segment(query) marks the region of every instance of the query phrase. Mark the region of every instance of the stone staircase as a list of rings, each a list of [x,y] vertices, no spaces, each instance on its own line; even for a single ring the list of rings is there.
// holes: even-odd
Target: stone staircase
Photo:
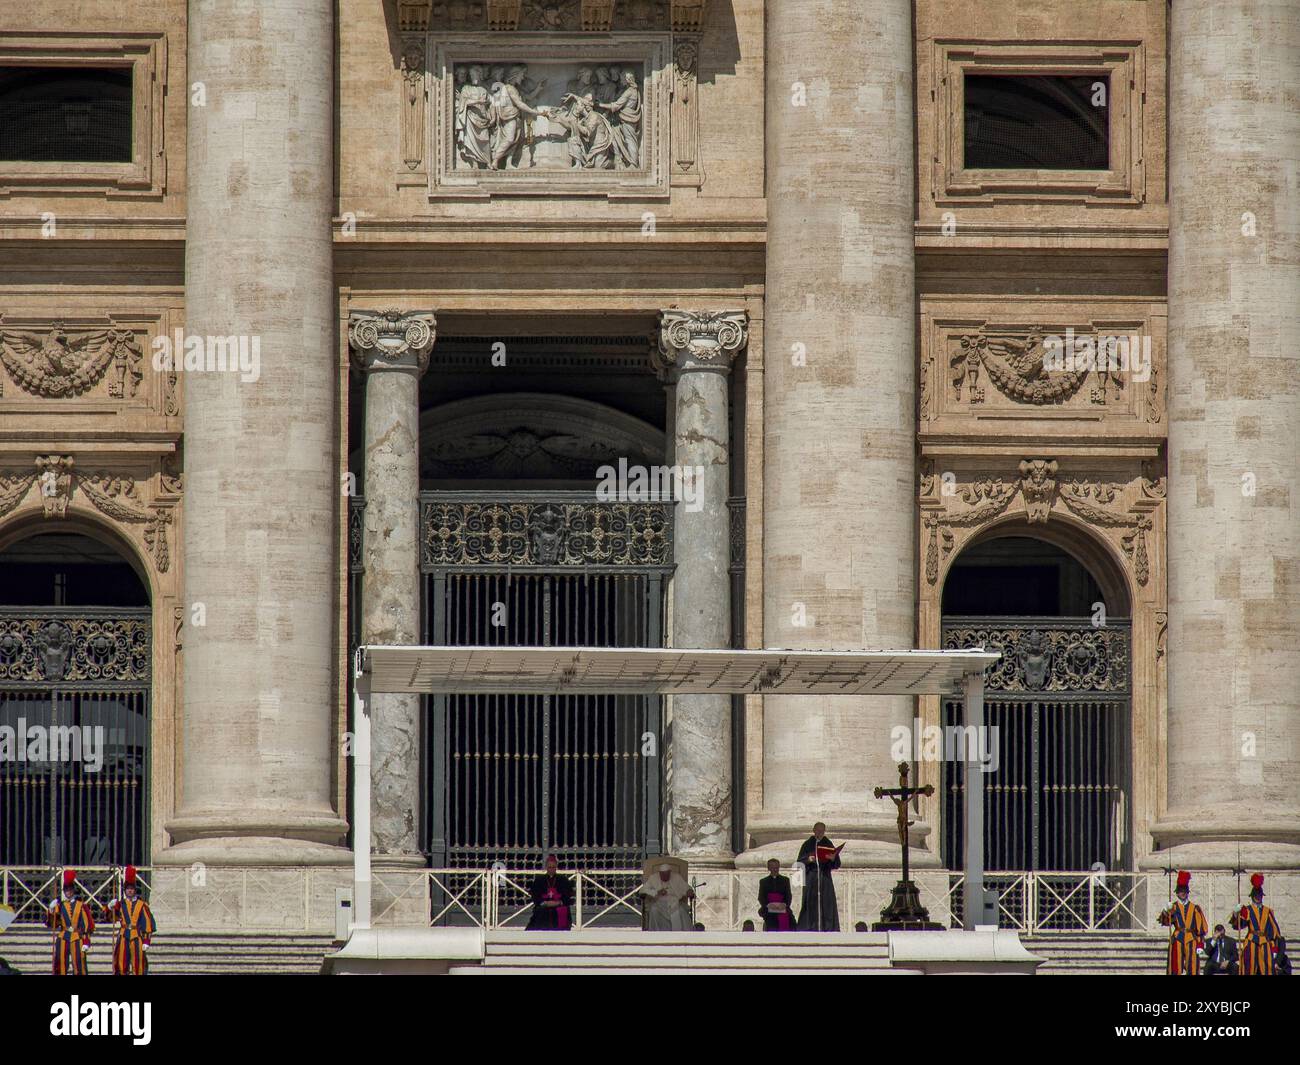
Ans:
[[[452,965],[451,975],[763,975],[839,975],[902,974],[907,971],[890,968],[888,941],[886,934],[775,934],[645,933],[637,929],[609,930],[568,933],[497,931],[486,934],[486,958],[482,965]]]
[[[450,970],[454,975],[657,974],[876,974],[905,971],[889,967],[887,939],[883,934],[807,935],[796,933],[781,936],[759,933],[741,938],[694,933],[648,935],[637,930],[609,930],[583,932],[580,936],[503,930],[487,933],[487,957],[483,965],[455,965]],[[185,932],[161,935],[149,952],[153,975],[242,974],[318,974],[323,956],[337,948],[329,935]],[[1160,975],[1165,965],[1166,940],[1144,935],[1053,934],[1023,938],[1029,952],[1049,959],[1038,971],[1040,975]],[[45,930],[26,926],[0,933],[0,956],[25,974],[46,975],[50,964],[50,940]],[[109,974],[111,937],[97,936],[90,957],[91,974]]]
[[[160,936],[149,950],[151,975],[318,974],[325,954],[336,948],[330,935],[184,932]],[[0,957],[25,974],[48,974],[51,962],[51,941],[48,932],[39,928],[12,926],[0,936]],[[111,934],[93,936],[88,969],[93,974],[111,974]]]
[[[1039,975],[1162,975],[1165,968],[1167,952],[1167,938],[1137,934],[1077,934],[1063,933],[1022,937],[1022,941],[1030,952],[1049,960],[1037,970]]]

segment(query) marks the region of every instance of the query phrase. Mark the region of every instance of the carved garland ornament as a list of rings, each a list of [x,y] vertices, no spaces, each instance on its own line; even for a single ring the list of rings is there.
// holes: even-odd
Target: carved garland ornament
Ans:
[[[77,397],[94,388],[112,366],[114,375],[108,386],[108,395],[114,398],[135,397],[143,377],[143,351],[134,333],[116,327],[70,335],[61,321],[55,321],[44,334],[0,328],[0,359],[14,381],[29,394],[49,398]]]
[[[136,482],[131,478],[102,472],[74,477],[75,460],[71,456],[49,455],[36,458],[33,473],[0,473],[0,518],[17,507],[34,484],[39,484],[45,518],[65,518],[75,489],[79,487],[89,502],[102,513],[121,524],[142,526],[142,539],[159,572],[166,573],[170,565],[170,552],[166,529],[173,521],[169,507],[156,504],[143,504],[136,498]],[[179,477],[170,482],[179,493]]]
[[[1145,472],[1140,483],[1141,498],[1127,512],[1113,506],[1125,487],[1121,484],[1073,479],[1059,483],[1057,476],[1059,465],[1055,460],[1035,459],[1019,462],[1019,480],[989,478],[969,483],[954,492],[943,490],[942,495],[957,495],[969,508],[956,513],[942,512],[933,505],[939,480],[930,469],[921,476],[922,522],[928,532],[925,556],[925,574],[928,584],[937,584],[941,561],[949,556],[956,544],[954,528],[973,528],[984,524],[1006,511],[1017,496],[1022,498],[1029,524],[1047,522],[1058,499],[1071,512],[1095,527],[1121,530],[1120,543],[1139,585],[1144,587],[1150,579],[1148,535],[1154,527],[1150,512],[1164,497],[1164,478]]]

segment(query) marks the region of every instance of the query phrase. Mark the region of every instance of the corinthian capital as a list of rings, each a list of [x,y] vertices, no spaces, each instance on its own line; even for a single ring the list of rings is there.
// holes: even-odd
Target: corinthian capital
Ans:
[[[723,312],[667,310],[661,312],[659,318],[658,361],[664,368],[671,367],[680,372],[702,369],[727,372],[737,353],[746,346],[748,335],[748,319],[746,311],[727,311]]]
[[[394,309],[381,311],[351,311],[349,315],[349,347],[354,368],[364,373],[395,370],[422,375],[427,369],[433,344],[436,338],[436,321],[433,312],[404,312]]]

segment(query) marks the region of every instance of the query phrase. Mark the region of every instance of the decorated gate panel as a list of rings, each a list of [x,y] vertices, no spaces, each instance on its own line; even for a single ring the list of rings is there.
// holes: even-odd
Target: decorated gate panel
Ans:
[[[556,853],[564,866],[623,868],[660,849],[660,699],[640,696],[464,696],[430,697],[426,703],[424,841],[435,866],[479,868],[501,861],[512,867],[535,867],[546,853]],[[662,643],[664,583],[671,568],[671,503],[594,503],[590,494],[514,493],[509,496],[440,492],[422,497],[422,565],[425,575],[425,635],[428,642],[459,645],[652,646]]]
[[[1088,870],[1100,861],[1108,870],[1126,869],[1131,861],[1130,744],[1131,691],[1130,628],[1127,619],[1110,619],[1104,627],[1093,626],[1088,618],[963,618],[943,626],[943,647],[950,649],[978,646],[1001,651],[1004,658],[986,673],[985,716],[989,772],[985,775],[985,865],[991,871]],[[949,868],[960,868],[964,834],[963,795],[965,768],[960,761],[945,760],[943,767],[943,858]],[[943,702],[943,726],[961,726],[964,711],[960,699]]]

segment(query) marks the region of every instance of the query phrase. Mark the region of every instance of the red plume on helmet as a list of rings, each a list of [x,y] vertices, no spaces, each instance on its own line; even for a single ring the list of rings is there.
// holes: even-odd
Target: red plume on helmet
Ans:
[[[1187,890],[1189,887],[1191,876],[1190,872],[1186,871],[1179,871],[1177,877],[1176,890]]]
[[[1251,876],[1252,893],[1254,891],[1263,891],[1264,875],[1260,873],[1256,873]]]
[[[68,868],[63,871],[63,888],[73,887],[76,879],[76,870]]]
[[[137,871],[135,867],[128,865],[124,871],[123,886],[137,886]]]

